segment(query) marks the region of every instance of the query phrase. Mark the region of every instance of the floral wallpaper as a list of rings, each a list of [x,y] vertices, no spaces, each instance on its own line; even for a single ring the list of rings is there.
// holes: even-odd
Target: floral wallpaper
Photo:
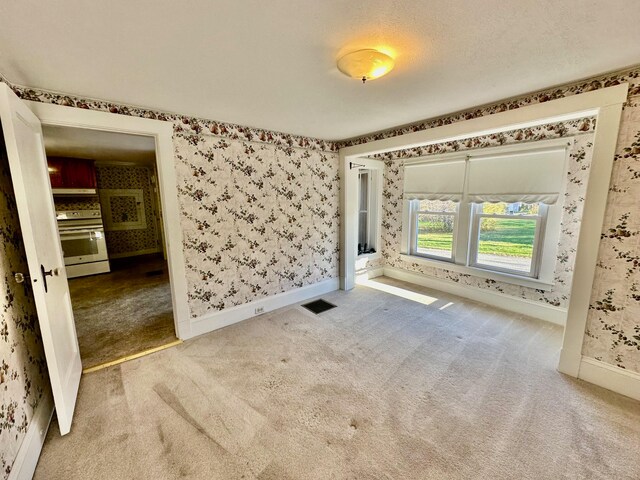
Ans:
[[[595,119],[588,117],[581,119],[575,120],[498,133],[490,135],[430,145],[409,149],[394,151],[383,154],[374,155],[370,158],[386,160],[406,159],[423,156],[441,154],[478,148],[484,148],[529,141],[535,141],[553,138],[557,138],[595,131]]]
[[[121,255],[141,251],[161,251],[161,237],[158,222],[155,218],[155,201],[151,183],[152,169],[141,166],[96,165],[96,172],[98,192],[102,189],[138,189],[143,191],[144,208],[146,223],[146,229],[109,230],[105,227],[105,236],[109,255]],[[132,200],[132,197],[112,197],[112,215],[113,213],[113,201],[116,200],[116,211],[118,208],[118,199]],[[137,210],[134,205],[134,213],[128,212],[133,222],[133,216],[137,216]],[[102,211],[106,211],[103,206]]]
[[[210,135],[196,135],[177,132],[174,137],[184,240],[190,308],[194,317],[311,284],[338,276],[339,208],[338,155],[333,153],[262,143],[233,140]]]
[[[136,199],[134,196],[113,196],[109,199],[112,216],[117,222],[136,222],[140,221],[141,213],[138,209]]]
[[[87,196],[77,196],[72,197],[68,196],[54,196],[54,202],[56,211],[86,210],[100,210],[100,205],[98,195],[89,195]]]
[[[593,119],[587,119],[541,126],[433,145],[424,148],[386,153],[383,195],[382,241],[382,257],[385,265],[406,270],[472,287],[489,290],[566,309],[569,298],[577,241],[593,146]],[[416,262],[410,263],[401,259],[400,254],[403,214],[404,159],[409,157],[479,148],[568,136],[573,136],[566,174],[566,190],[562,204],[561,230],[554,272],[554,287],[546,291],[493,280],[427,266]]]
[[[636,94],[632,95],[623,109],[621,126],[618,139],[600,247],[583,351],[583,355],[640,373],[640,92]]]
[[[16,283],[13,277],[14,272],[28,272],[26,256],[22,242],[16,204],[2,134],[0,130],[0,243],[1,247],[0,262],[0,282],[3,293],[0,297],[0,375],[0,478],[7,478],[11,470],[14,460],[34,413],[45,393],[49,388],[48,378],[34,300],[28,282],[21,284]]]

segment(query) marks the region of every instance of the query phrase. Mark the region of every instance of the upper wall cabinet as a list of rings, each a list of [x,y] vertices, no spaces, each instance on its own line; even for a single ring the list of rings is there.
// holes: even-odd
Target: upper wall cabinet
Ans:
[[[94,193],[97,186],[95,168],[93,160],[73,158],[53,157],[48,157],[48,167],[53,193]]]

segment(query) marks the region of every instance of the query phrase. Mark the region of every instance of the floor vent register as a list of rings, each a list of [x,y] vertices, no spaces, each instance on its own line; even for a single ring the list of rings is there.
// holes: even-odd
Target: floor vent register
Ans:
[[[326,311],[336,307],[336,306],[322,299],[320,299],[301,305],[301,306],[314,313],[319,314]]]

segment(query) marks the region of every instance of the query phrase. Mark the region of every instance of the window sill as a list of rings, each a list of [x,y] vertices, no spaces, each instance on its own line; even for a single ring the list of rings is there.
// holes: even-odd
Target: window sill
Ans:
[[[532,278],[518,276],[506,273],[492,271],[480,268],[461,265],[445,261],[440,261],[413,255],[401,254],[401,260],[407,263],[416,263],[428,266],[470,275],[493,280],[527,287],[545,291],[553,289],[554,284],[553,282]]]
[[[369,263],[381,258],[381,252],[377,252],[375,253],[363,254],[356,256],[355,267],[356,271],[363,270],[369,268]]]

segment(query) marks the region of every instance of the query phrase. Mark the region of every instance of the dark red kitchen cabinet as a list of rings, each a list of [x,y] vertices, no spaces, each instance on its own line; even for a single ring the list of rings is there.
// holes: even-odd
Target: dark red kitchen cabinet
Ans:
[[[55,157],[50,157],[47,159],[48,163],[48,169],[52,188],[64,188],[63,167],[63,159]]]
[[[63,170],[63,173],[65,188],[96,188],[96,177],[94,163],[92,160],[79,159],[68,159]]]
[[[52,188],[90,188],[95,189],[97,186],[95,168],[93,160],[73,158],[49,157],[48,160],[49,170]]]

